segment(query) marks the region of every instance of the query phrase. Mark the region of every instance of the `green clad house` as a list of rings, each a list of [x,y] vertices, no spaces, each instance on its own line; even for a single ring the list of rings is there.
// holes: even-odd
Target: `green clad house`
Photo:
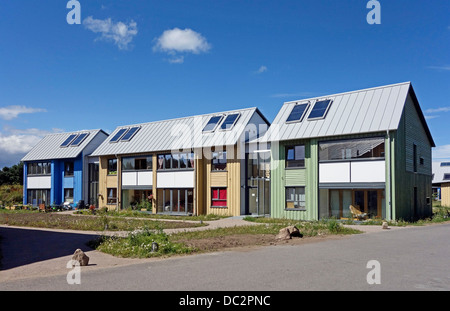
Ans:
[[[403,83],[284,103],[268,131],[262,140],[270,142],[271,158],[271,217],[303,220],[363,218],[374,218],[390,220],[411,220],[431,216],[432,178],[432,168],[431,149],[435,145],[411,83]]]

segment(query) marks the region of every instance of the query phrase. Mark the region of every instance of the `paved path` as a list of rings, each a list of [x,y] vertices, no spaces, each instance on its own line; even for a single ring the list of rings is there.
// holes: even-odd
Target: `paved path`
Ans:
[[[0,282],[18,279],[65,274],[69,270],[66,266],[77,248],[82,249],[90,258],[90,264],[87,268],[91,270],[102,269],[125,265],[164,260],[160,258],[142,259],[118,258],[86,247],[87,242],[103,235],[124,235],[128,232],[82,231],[50,229],[28,228],[0,225],[1,246],[3,255],[2,265],[0,272]],[[208,226],[192,228],[166,229],[165,232],[170,233],[185,231],[205,230],[223,227],[229,227],[249,225],[262,225],[260,224],[246,221],[239,217],[231,217],[218,220],[205,222]],[[382,232],[381,226],[356,226],[352,227],[365,232]],[[400,228],[393,228],[390,230],[397,230]]]

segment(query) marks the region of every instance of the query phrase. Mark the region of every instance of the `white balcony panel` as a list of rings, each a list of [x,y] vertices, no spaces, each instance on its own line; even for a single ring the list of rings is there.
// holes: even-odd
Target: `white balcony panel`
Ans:
[[[27,177],[27,188],[30,189],[50,189],[51,187],[51,176],[33,176],[31,177]]]
[[[356,161],[351,163],[351,182],[367,182],[372,183],[385,182],[385,172],[386,170],[385,165],[385,161]]]
[[[153,182],[153,172],[149,171],[145,171],[141,172],[137,172],[137,182],[139,186],[152,186]]]
[[[180,171],[176,172],[157,172],[157,188],[194,188],[194,171]]]
[[[137,184],[137,172],[123,172],[122,175],[122,185],[125,186],[136,186]]]
[[[319,183],[332,183],[337,182],[342,183],[346,183],[350,182],[350,162],[341,162],[337,163],[319,163]]]

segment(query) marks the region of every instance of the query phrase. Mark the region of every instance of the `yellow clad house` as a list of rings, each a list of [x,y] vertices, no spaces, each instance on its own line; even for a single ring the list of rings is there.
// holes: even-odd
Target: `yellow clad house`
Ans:
[[[112,209],[147,209],[155,213],[179,215],[191,215],[214,214],[233,216],[256,213],[247,205],[254,189],[248,186],[253,177],[251,173],[255,148],[250,146],[249,142],[263,135],[270,124],[257,108],[249,108],[237,110],[119,127],[92,154],[93,159],[98,158],[98,180],[94,181],[98,186],[98,207]]]

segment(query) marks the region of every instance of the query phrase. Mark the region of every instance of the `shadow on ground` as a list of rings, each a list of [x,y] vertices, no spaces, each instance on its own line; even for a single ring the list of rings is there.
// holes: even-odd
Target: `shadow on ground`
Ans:
[[[79,248],[85,252],[92,250],[85,244],[89,241],[99,236],[96,235],[71,233],[45,231],[32,229],[0,227],[0,251],[2,256],[1,261],[0,270],[6,270],[25,265],[37,262],[56,258],[71,255]]]

